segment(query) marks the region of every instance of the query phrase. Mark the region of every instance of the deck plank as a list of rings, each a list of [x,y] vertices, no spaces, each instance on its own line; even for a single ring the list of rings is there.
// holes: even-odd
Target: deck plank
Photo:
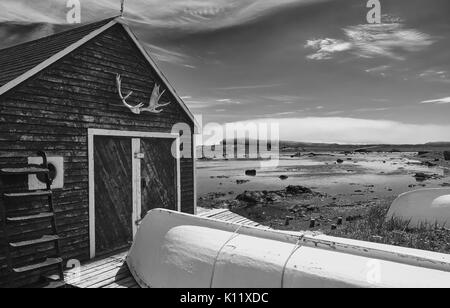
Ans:
[[[101,258],[87,263],[81,266],[79,279],[74,276],[70,276],[72,271],[66,272],[66,281],[68,284],[77,288],[139,288],[139,286],[132,276],[127,266],[126,261],[127,252],[122,252],[120,253]],[[268,228],[243,216],[232,212],[226,209],[217,209],[208,212],[204,212],[198,215],[200,217],[210,218],[232,223],[255,227]]]

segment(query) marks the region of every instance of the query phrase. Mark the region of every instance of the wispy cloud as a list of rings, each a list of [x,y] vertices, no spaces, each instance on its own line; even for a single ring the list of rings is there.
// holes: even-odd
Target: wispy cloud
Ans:
[[[371,68],[365,70],[365,72],[370,74],[377,75],[384,77],[385,77],[389,75],[389,69],[393,68],[389,65],[382,65],[380,66],[379,66]]]
[[[194,98],[190,96],[187,96],[183,98],[183,99],[188,106],[189,107],[193,109],[195,109],[220,108],[217,110],[221,110],[224,109],[219,107],[223,107],[236,105],[235,106],[242,104],[240,100],[238,100],[230,98],[216,98],[210,97]]]
[[[343,30],[345,39],[326,38],[322,39],[308,40],[305,47],[314,50],[314,53],[307,56],[308,59],[315,60],[326,60],[331,59],[336,55],[346,51],[361,58],[371,58],[384,57],[399,60],[404,60],[405,53],[420,51],[434,43],[433,37],[416,29],[409,29],[399,22],[393,23],[371,24],[362,24],[345,28]]]
[[[450,83],[450,74],[448,71],[440,69],[429,69],[420,73],[417,77],[423,80],[431,82]]]
[[[292,115],[296,113],[295,111],[288,111],[284,112],[280,112],[271,114],[268,114],[264,117],[269,117],[284,116]]]
[[[421,104],[450,104],[450,97],[446,97],[444,98],[429,100],[422,101]]]
[[[241,104],[241,102],[233,99],[227,98],[225,99],[217,99],[216,102],[223,104],[233,104],[237,105]]]
[[[387,111],[391,109],[388,107],[376,107],[374,108],[361,108],[354,110],[357,112],[376,112]]]
[[[312,98],[307,96],[289,95],[273,95],[271,96],[266,96],[265,98],[276,101],[282,102],[289,101],[308,100],[312,99]]]
[[[184,53],[178,52],[148,43],[144,43],[145,46],[149,53],[159,61],[178,65],[192,69],[196,68],[195,66],[190,64],[192,60],[192,58]]]
[[[308,59],[317,60],[324,60],[331,59],[335,53],[339,53],[340,52],[349,50],[353,47],[352,43],[336,39],[326,38],[323,39],[308,40],[305,46],[306,48],[310,48],[316,50],[315,53],[307,56]]]
[[[125,2],[125,13],[130,20],[155,26],[169,28],[177,28],[185,30],[199,30],[216,29],[241,24],[270,13],[282,7],[294,4],[303,5],[317,2],[317,0],[191,0],[134,0]],[[0,7],[2,14],[0,21],[9,20],[29,22],[64,23],[67,10],[65,1],[43,0],[1,0]],[[99,16],[109,16],[118,15],[121,1],[115,0],[82,0],[82,19],[86,21],[99,18]]]
[[[272,88],[281,86],[281,84],[264,84],[260,85],[248,85],[238,86],[224,87],[214,88],[217,90],[242,90],[255,89],[259,89]]]

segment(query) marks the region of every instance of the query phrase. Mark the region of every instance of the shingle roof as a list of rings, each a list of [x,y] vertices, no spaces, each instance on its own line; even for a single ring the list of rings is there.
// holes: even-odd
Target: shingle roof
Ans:
[[[104,20],[88,24],[49,36],[43,38],[0,50],[0,87],[20,76],[69,46],[78,41],[90,33],[104,26],[115,18],[109,18]]]
[[[156,71],[157,75],[163,80],[169,90],[192,121],[197,133],[199,126],[194,116],[189,110],[170,83],[151,58],[139,42],[136,37],[125,23],[117,17],[113,17],[100,21],[92,23],[36,40],[7,48],[0,51],[0,96],[2,95],[63,57],[87,42],[110,27],[118,23],[123,27],[152,68]]]

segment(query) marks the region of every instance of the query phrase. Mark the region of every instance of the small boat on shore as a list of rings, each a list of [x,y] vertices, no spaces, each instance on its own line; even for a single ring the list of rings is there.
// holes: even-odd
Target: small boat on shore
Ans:
[[[127,259],[128,265],[133,276],[141,287],[168,288],[295,288],[376,287],[409,288],[418,287],[450,287],[450,256],[445,254],[332,237],[310,232],[287,232],[252,227],[160,209],[150,211],[140,225]]]
[[[444,227],[450,228],[450,188],[432,188],[428,189],[421,189],[401,194],[392,204],[386,216],[386,221],[395,218],[405,221],[409,221],[409,228],[418,228],[423,227],[427,228]]]

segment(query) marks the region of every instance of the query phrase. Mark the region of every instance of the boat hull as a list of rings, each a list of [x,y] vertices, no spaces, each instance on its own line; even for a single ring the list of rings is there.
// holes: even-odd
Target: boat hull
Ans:
[[[149,212],[140,226],[127,259],[130,270],[141,287],[170,288],[324,288],[343,287],[450,287],[450,259],[448,255],[390,246],[342,239],[309,233],[292,233],[254,228],[160,209]]]
[[[386,217],[387,221],[393,218],[401,219],[405,221],[409,221],[409,227],[413,228],[422,227],[434,228],[436,224],[440,226],[450,226],[450,188],[435,188],[433,189],[421,189],[405,193],[399,196],[392,204]]]

